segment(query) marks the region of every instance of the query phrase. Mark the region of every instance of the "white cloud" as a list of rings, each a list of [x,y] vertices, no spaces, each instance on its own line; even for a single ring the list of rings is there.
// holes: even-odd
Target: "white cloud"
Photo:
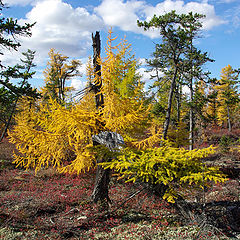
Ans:
[[[141,76],[141,80],[146,83],[149,82],[150,78],[151,80],[151,75],[154,73],[150,72],[147,72],[147,69],[143,67],[139,68],[137,71]]]
[[[21,6],[25,6],[30,4],[34,4],[36,2],[41,0],[5,0],[3,1],[4,3],[5,4],[9,6],[17,5]]]
[[[103,0],[101,4],[97,7],[94,9],[97,14],[102,17],[102,18],[104,22],[107,26],[115,27],[119,27],[121,30],[134,32],[137,33],[142,33],[151,37],[153,33],[156,36],[154,33],[145,32],[137,26],[137,21],[142,14],[144,14],[144,8],[147,7],[146,3],[143,1],[138,1],[136,0],[123,2],[123,0]]]
[[[204,30],[208,30],[214,27],[225,23],[226,22],[216,15],[214,6],[209,4],[207,1],[199,2],[189,2],[185,4],[184,1],[180,0],[175,1],[171,0],[166,0],[163,2],[159,3],[155,6],[150,7],[146,9],[147,20],[150,20],[151,18],[154,14],[159,15],[161,15],[172,10],[176,10],[176,13],[181,14],[186,14],[190,12],[202,14],[206,16],[206,17],[203,21],[203,28]]]
[[[100,18],[93,14],[91,14],[84,8],[79,7],[75,9],[69,4],[62,2],[62,0],[45,0],[37,3],[30,12],[26,15],[26,19],[23,19],[19,22],[36,22],[36,24],[32,30],[32,38],[23,38],[23,44],[28,45],[31,49],[35,49],[40,52],[46,55],[50,48],[54,48],[68,56],[79,57],[84,54],[91,44],[91,33],[102,28],[103,24]]]
[[[149,70],[147,67],[146,59],[142,58],[141,57],[138,61],[138,62],[140,66],[138,70],[137,68],[137,73],[139,73],[141,77],[141,79],[145,84],[145,85],[146,91],[148,87],[153,83],[153,79],[156,78],[156,70]],[[163,74],[162,72],[158,72],[158,76],[160,77],[164,75]]]
[[[126,31],[136,31],[136,24],[138,17],[137,12],[141,12],[145,6],[144,2],[140,1],[130,1],[124,2],[121,0],[103,0],[101,4],[97,7],[96,6],[95,10],[103,19],[106,24],[110,26],[117,26]]]
[[[219,25],[225,23],[221,18],[216,15],[215,11],[214,6],[209,4],[205,1],[201,2],[189,2],[185,4],[184,1],[180,0],[172,1],[174,0],[166,0],[159,3],[155,6],[149,4],[145,1],[140,1],[134,0],[130,1],[116,0],[103,0],[99,6],[95,8],[96,13],[100,15],[103,19],[106,24],[110,26],[116,26],[125,31],[131,31],[137,33],[142,33],[153,38],[160,36],[156,31],[150,31],[145,32],[137,26],[137,19],[144,20],[150,20],[154,14],[158,15],[162,15],[173,10],[180,14],[183,13],[193,12],[194,13],[200,13],[206,15],[206,19],[204,19],[203,24],[203,29],[208,30]]]
[[[19,24],[24,24],[25,22],[32,23],[36,22],[35,26],[32,29],[32,38],[23,37],[19,38],[22,46],[19,50],[19,52],[23,52],[28,48],[32,50],[36,50],[36,58],[37,64],[45,63],[48,56],[48,52],[52,48],[69,57],[78,58],[86,57],[87,52],[91,47],[91,33],[100,30],[104,27],[103,21],[96,14],[91,14],[84,8],[79,7],[74,9],[70,4],[65,3],[61,0],[43,0],[41,1],[30,1],[35,3],[31,11],[26,14],[26,18],[18,20]],[[7,62],[11,62],[11,58],[16,58],[16,53],[10,54],[6,51],[5,59],[8,58]],[[17,2],[31,2],[26,0],[22,1],[18,0]]]
[[[186,85],[184,85],[182,89],[183,94],[187,94],[186,95],[190,94],[190,88]]]
[[[34,3],[31,11],[27,13],[25,18],[18,20],[19,24],[23,24],[26,22],[31,23],[36,22],[35,26],[32,29],[32,37],[22,37],[18,38],[22,46],[20,47],[18,52],[13,51],[11,52],[4,50],[4,54],[1,59],[5,65],[15,65],[21,56],[21,52],[25,52],[28,48],[36,51],[35,62],[39,69],[43,70],[46,66],[48,59],[48,53],[51,48],[53,48],[57,51],[71,58],[75,58],[80,59],[87,56],[92,44],[91,34],[98,30],[100,30],[104,27],[104,23],[97,15],[89,13],[84,7],[73,8],[70,4],[65,3],[61,0],[24,1],[17,0],[18,3],[30,2]],[[79,88],[82,86],[78,79],[73,80],[72,86]]]
[[[145,1],[133,0],[103,0],[99,6],[94,9],[95,13],[89,13],[86,9],[81,7],[75,8],[61,0],[6,0],[10,4],[25,4],[29,3],[33,4],[32,10],[28,12],[25,19],[20,19],[19,23],[23,23],[27,22],[31,23],[36,22],[36,24],[32,29],[32,38],[20,38],[23,47],[18,51],[22,52],[29,48],[36,51],[36,57],[37,63],[46,62],[46,58],[50,48],[54,48],[61,53],[71,57],[79,58],[84,56],[91,47],[91,33],[102,29],[106,26],[116,26],[123,30],[146,35],[152,38],[159,37],[158,31],[154,30],[145,32],[137,26],[137,19],[148,20],[155,14],[163,14],[174,9],[179,13],[186,13],[190,11],[206,14],[207,17],[204,23],[205,30],[224,22],[215,14],[214,7],[208,3],[190,2],[186,4],[180,0],[166,0],[159,3],[155,6],[149,4]]]
[[[1,57],[3,61],[16,64],[16,59],[19,59],[20,52],[25,51],[28,47],[32,50],[36,50],[36,63],[43,68],[46,66],[47,59],[50,48],[54,48],[61,53],[67,56],[75,58],[81,58],[86,56],[87,51],[91,49],[92,40],[91,39],[91,33],[109,26],[118,27],[122,30],[146,35],[152,38],[159,37],[159,33],[155,30],[145,32],[137,26],[137,20],[150,20],[154,14],[163,14],[175,9],[179,13],[187,13],[190,11],[202,13],[207,16],[204,22],[204,28],[209,29],[225,22],[216,15],[214,7],[206,1],[198,2],[192,1],[185,4],[183,0],[166,0],[162,1],[156,5],[151,5],[148,1],[130,0],[102,0],[98,7],[94,8],[94,12],[90,13],[87,9],[82,7],[74,8],[71,5],[60,0],[5,0],[4,2],[10,5],[23,5],[32,4],[32,10],[26,14],[24,19],[19,20],[20,25],[26,22],[32,23],[37,22],[32,31],[32,38],[20,38],[22,46],[17,53],[7,53]],[[143,76],[143,81],[150,78],[151,73],[145,72],[145,66],[138,70]],[[77,79],[72,81],[71,85],[78,89],[83,87],[82,80]]]
[[[76,77],[72,79],[71,78],[71,82],[70,86],[74,88],[75,90],[79,90],[83,89],[86,85],[86,80],[84,76],[86,76],[86,65],[87,59],[83,59],[84,63],[78,68],[80,69],[78,69],[81,75],[80,77]]]
[[[86,86],[86,82],[79,78],[75,78],[71,80],[71,87],[75,88],[73,89],[77,91],[84,89]]]

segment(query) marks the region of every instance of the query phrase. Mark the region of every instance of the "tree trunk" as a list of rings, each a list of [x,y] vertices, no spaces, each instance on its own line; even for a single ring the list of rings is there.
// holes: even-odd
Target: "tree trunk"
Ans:
[[[102,85],[101,76],[101,66],[99,63],[100,54],[101,50],[101,46],[100,35],[98,31],[97,31],[95,35],[95,37],[92,33],[93,49],[93,63],[95,76],[95,80],[93,89],[95,94],[96,107],[97,109],[101,107],[103,107],[104,104],[103,95],[104,94],[100,93]]]
[[[111,170],[110,169],[106,169],[106,170],[102,167],[101,166],[97,166],[97,170],[96,175],[94,189],[92,193],[92,199],[95,203],[99,203],[101,208],[103,208],[100,210],[107,210],[108,208],[108,203],[111,202],[108,194],[108,190],[110,179],[111,174]],[[100,159],[97,161],[98,163],[106,161],[107,160],[103,157],[104,158]]]
[[[189,88],[190,88],[190,103],[189,120],[189,150],[193,150],[194,139],[192,138],[194,137],[193,133],[194,123],[193,108],[192,103],[193,105],[193,87],[192,78],[191,76]]]
[[[229,106],[227,106],[227,112],[228,126],[228,131],[231,132],[232,128],[231,124],[230,115]]]
[[[181,116],[181,110],[180,112],[181,108],[181,104],[182,90],[180,84],[178,84],[177,91],[176,90],[177,94],[176,98],[177,100],[177,121],[178,127],[180,122]]]
[[[194,119],[193,112],[193,61],[192,57],[193,59],[192,53],[193,55],[193,45],[192,40],[193,38],[191,33],[191,44],[190,48],[191,54],[191,66],[189,83],[190,93],[190,103],[189,120],[189,150],[193,150],[194,139],[193,138]]]
[[[18,100],[19,97],[17,97],[13,106],[13,108],[11,112],[7,122],[6,123],[1,136],[0,139],[0,143],[1,143],[6,134],[9,127],[11,123],[12,118],[15,111]]]
[[[93,192],[91,196],[91,197],[94,202],[99,204],[99,210],[108,210],[109,206],[110,199],[108,195],[108,190],[110,178],[110,173],[112,172],[108,169],[106,170],[100,166],[97,166],[97,169],[95,183]],[[104,107],[103,93],[100,93],[102,84],[101,77],[101,66],[98,61],[100,57],[100,53],[101,49],[100,44],[101,44],[100,39],[100,35],[97,31],[95,35],[96,36],[92,35],[93,47],[93,61],[95,76],[95,82],[93,88],[95,94],[96,108],[98,109]],[[101,159],[97,160],[97,164],[98,163],[105,161],[104,157]],[[102,127],[102,123],[98,122],[99,126],[99,131],[100,133]]]
[[[177,66],[176,66],[173,78],[172,77],[171,86],[169,92],[168,101],[168,105],[167,109],[166,116],[164,124],[163,135],[163,139],[166,139],[167,138],[167,134],[169,126],[171,113],[172,102],[174,90],[176,83],[176,79],[178,70]]]
[[[20,96],[18,95],[17,95],[11,112],[7,122],[6,123],[4,129],[0,138],[0,143],[1,143],[7,132],[7,130],[8,130],[11,123],[12,118],[16,109],[17,104]],[[26,81],[26,79],[24,79],[22,85],[21,83],[21,87],[20,87],[21,89],[24,85]],[[27,69],[29,73],[29,71],[31,69]]]

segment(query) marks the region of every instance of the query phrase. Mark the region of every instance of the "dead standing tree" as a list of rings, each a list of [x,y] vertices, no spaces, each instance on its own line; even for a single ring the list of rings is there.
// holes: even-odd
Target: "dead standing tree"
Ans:
[[[101,92],[102,83],[101,76],[101,66],[99,62],[100,58],[101,46],[100,36],[99,32],[96,32],[95,37],[92,33],[93,49],[93,64],[94,68],[95,80],[94,84],[92,87],[93,92],[94,90],[95,96],[96,108],[100,110],[100,109],[104,107],[104,102],[103,95]],[[95,203],[99,203],[100,207],[101,205],[104,211],[108,209],[108,204],[110,201],[110,199],[108,195],[108,188],[110,180],[110,169],[105,170],[102,166],[97,166],[97,169],[95,182],[94,189],[92,195],[92,199]],[[102,144],[100,138],[101,140],[101,132],[103,129],[103,123],[99,122],[96,123],[99,125],[99,134],[94,136],[93,137],[93,142],[94,146]],[[97,160],[97,164],[98,163],[108,160],[104,158],[107,156],[103,156]]]

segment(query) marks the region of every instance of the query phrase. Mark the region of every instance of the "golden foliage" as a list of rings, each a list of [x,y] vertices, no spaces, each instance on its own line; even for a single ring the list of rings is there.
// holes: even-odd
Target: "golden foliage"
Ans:
[[[24,100],[22,101],[20,113],[16,116],[16,125],[10,135],[11,142],[15,143],[20,155],[15,154],[15,163],[26,168],[33,167],[37,171],[43,167],[54,166],[60,171],[68,172],[81,171],[91,167],[94,163],[94,159],[89,152],[88,148],[92,147],[92,142],[91,138],[92,134],[96,133],[96,113],[83,108],[81,104],[71,108],[72,109],[67,109],[55,100],[50,99],[48,105],[40,103],[29,106],[29,100]]]
[[[225,67],[224,67],[221,72],[221,77],[219,81],[218,80],[218,85],[215,86],[215,90],[217,91],[217,104],[218,102],[217,109],[217,118],[219,125],[224,125],[230,118],[233,114],[237,108],[237,104],[239,101],[239,96],[237,92],[237,81],[238,75],[230,65],[229,65]]]
[[[47,64],[47,68],[45,69],[43,73],[45,77],[45,85],[41,90],[42,93],[45,98],[49,98],[50,97],[60,102],[65,101],[65,97],[66,93],[72,90],[74,88],[67,86],[66,85],[66,81],[70,80],[71,78],[75,76],[79,76],[80,74],[77,67],[81,66],[81,62],[78,60],[72,60],[68,63],[68,57],[63,55],[58,52],[57,52],[52,48],[49,52],[49,56],[50,60]]]
[[[50,165],[58,168],[59,172],[80,172],[95,166],[95,157],[92,150],[93,145],[92,136],[99,133],[99,131],[110,131],[117,132],[125,136],[130,134],[141,127],[148,114],[148,110],[144,105],[140,97],[141,88],[139,80],[136,73],[136,61],[130,53],[129,45],[124,41],[116,46],[112,46],[111,32],[110,31],[106,51],[106,58],[103,60],[99,60],[102,66],[102,87],[99,93],[103,94],[104,98],[104,107],[97,110],[94,103],[94,93],[91,91],[78,103],[70,107],[67,107],[56,99],[49,98],[49,102],[37,102],[29,107],[29,102],[27,99],[23,100],[19,113],[16,118],[16,125],[11,133],[9,133],[11,141],[15,143],[20,154],[15,154],[15,163],[26,168],[33,167],[37,171],[42,168]],[[88,68],[88,78],[89,82],[93,81],[94,73],[92,66],[89,61]],[[64,56],[62,62],[65,62]],[[52,51],[53,57],[55,56]]]
[[[188,150],[176,148],[171,146],[170,142],[161,139],[157,147],[149,148],[143,148],[141,149],[127,148],[114,159],[110,162],[100,163],[105,168],[115,169],[119,176],[119,178],[127,178],[126,182],[134,182],[138,180],[145,182],[149,182],[152,184],[163,184],[167,186],[167,190],[163,196],[163,198],[170,202],[174,202],[179,196],[178,190],[180,186],[186,188],[187,188],[193,185],[198,187],[202,187],[210,181],[219,182],[223,182],[227,180],[224,175],[219,172],[217,168],[211,167],[207,167],[200,160],[206,157],[214,152],[214,148],[210,147],[205,149],[193,150]]]
[[[112,38],[112,33],[110,29],[107,42],[107,46],[105,49],[106,57],[101,61],[102,71],[102,87],[101,92],[104,96],[104,107],[101,111],[101,115],[104,120],[105,126],[108,130],[125,134],[129,131],[131,131],[144,121],[149,113],[149,109],[145,107],[141,98],[142,89],[143,87],[136,73],[136,66],[137,62],[135,58],[131,53],[131,46],[125,39],[120,42],[121,43],[113,47],[113,41],[117,38]]]

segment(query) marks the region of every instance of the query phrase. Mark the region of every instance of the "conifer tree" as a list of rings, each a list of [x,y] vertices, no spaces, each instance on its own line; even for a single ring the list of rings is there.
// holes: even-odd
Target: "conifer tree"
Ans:
[[[228,126],[228,130],[231,131],[232,129],[232,117],[235,112],[237,109],[237,104],[238,104],[240,100],[238,92],[238,87],[239,81],[238,79],[239,73],[235,70],[229,65],[225,67],[224,67],[221,72],[221,77],[217,84],[215,88],[217,91],[217,100],[218,104],[217,111],[217,115],[218,123],[223,126],[226,124]]]
[[[7,67],[3,65],[0,59],[0,68],[1,72],[0,81],[0,109],[1,113],[0,122],[1,131],[0,142],[2,140],[11,121],[11,116],[14,111],[14,103],[18,97],[21,92],[22,91],[26,92],[26,89],[22,89],[18,86],[16,86],[9,81],[10,78],[16,78],[16,76],[19,76],[19,65],[12,67]],[[21,45],[19,40],[18,42],[18,36],[23,36],[28,37],[32,35],[31,30],[35,23],[32,24],[26,23],[24,25],[20,25],[17,20],[10,18],[0,17],[0,47],[1,45],[0,55],[4,55],[3,49],[13,50],[17,51]],[[1,12],[6,8],[5,4],[0,0],[0,15],[2,16]],[[19,77],[23,79],[23,75]]]
[[[189,114],[190,124],[190,149],[193,145],[193,106],[194,84],[194,79],[198,78],[202,75],[201,66],[206,62],[212,60],[207,57],[207,53],[202,53],[193,46],[193,41],[198,35],[200,28],[202,27],[201,20],[204,16],[199,14],[195,14],[191,13],[178,15],[175,11],[173,11],[161,16],[155,16],[148,22],[142,22],[138,21],[138,26],[143,27],[145,31],[152,28],[159,30],[161,38],[161,43],[156,45],[153,55],[153,59],[148,61],[149,66],[162,72],[165,76],[157,79],[157,81],[164,83],[164,79],[169,81],[169,88],[165,119],[163,127],[163,138],[166,139],[171,117],[174,95],[179,100],[179,90],[181,89],[180,85],[184,84],[188,86],[190,90],[190,110]],[[178,101],[178,107],[180,102]]]
[[[66,94],[69,89],[70,88],[66,86],[66,81],[67,81],[76,76],[80,75],[78,67],[82,65],[81,64],[79,60],[71,60],[68,64],[68,61],[67,63],[68,57],[61,54],[53,49],[51,49],[49,53],[50,60],[47,64],[47,67],[44,72],[45,80],[45,85],[42,89],[43,94],[45,99],[46,98],[50,98],[55,99],[59,102],[64,102]]]
[[[31,70],[37,65],[33,64],[35,52],[28,49],[27,52],[22,53],[24,58],[20,59],[21,63],[14,66],[6,68],[5,70],[1,72],[0,77],[4,82],[4,86],[0,88],[0,104],[1,114],[2,118],[0,120],[3,124],[2,130],[0,138],[0,143],[5,135],[11,123],[12,118],[14,114],[19,98],[26,96],[36,98],[40,96],[35,89],[32,88],[29,81],[36,72]],[[16,79],[20,82],[16,85],[10,81]]]
[[[22,36],[31,36],[31,29],[34,25],[35,23],[32,24],[26,23],[23,25],[19,25],[17,20],[15,20],[11,18],[7,18],[1,17],[0,20],[0,43],[1,47],[10,50],[16,50],[16,52],[21,45],[19,41],[17,41],[17,37]],[[1,0],[0,2],[0,12],[2,12],[5,7],[5,6]],[[0,68],[4,68],[0,59]],[[0,51],[0,55],[4,55],[2,51]]]

